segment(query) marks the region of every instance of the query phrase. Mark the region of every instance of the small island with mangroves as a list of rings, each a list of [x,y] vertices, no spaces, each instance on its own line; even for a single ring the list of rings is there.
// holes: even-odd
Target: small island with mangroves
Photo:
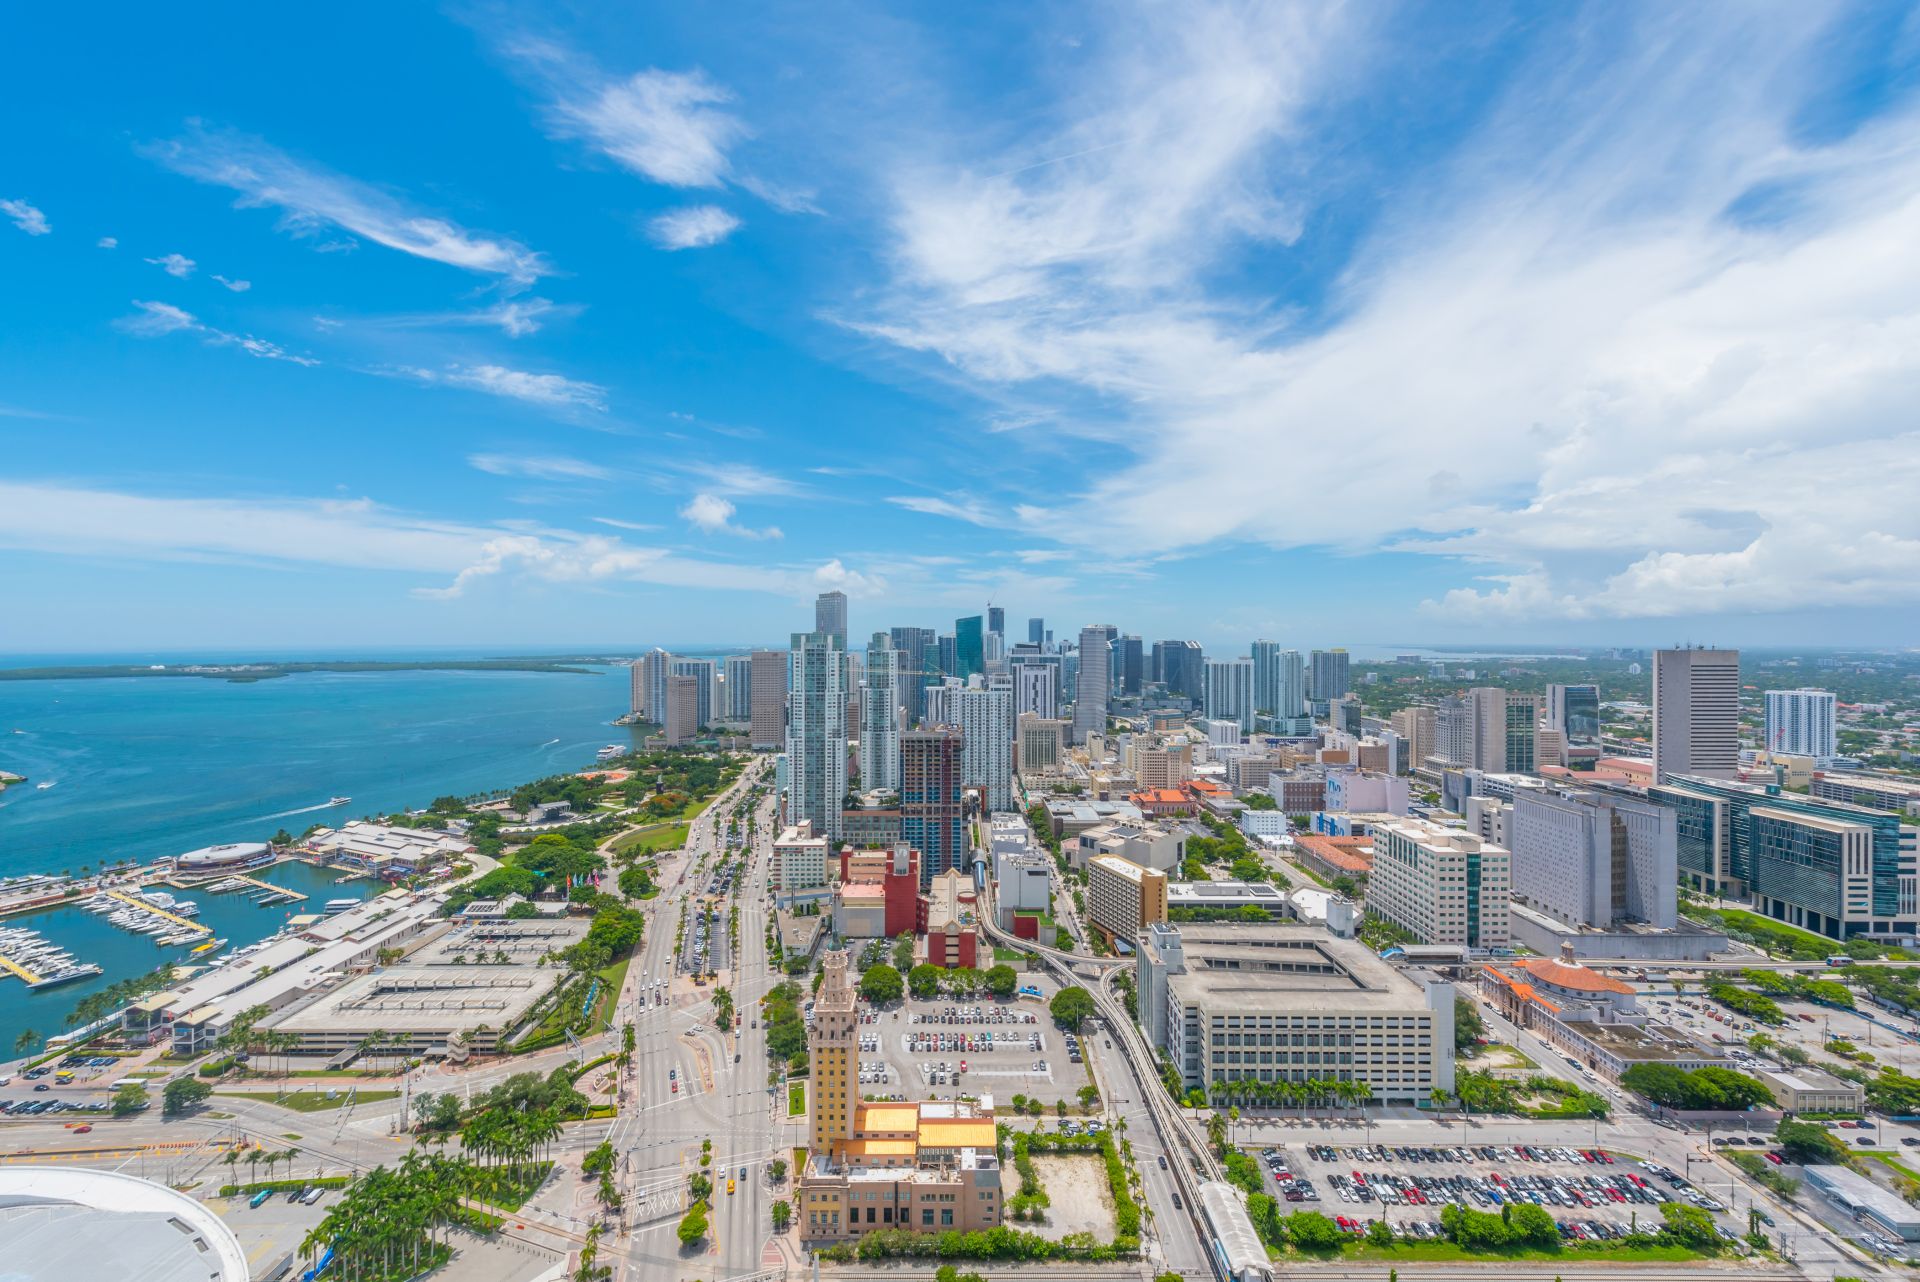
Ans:
[[[194,677],[238,682],[254,682],[305,673],[410,672],[433,671],[532,672],[592,674],[593,666],[605,666],[611,660],[579,656],[513,657],[460,660],[390,661],[306,661],[227,663],[129,664],[0,668],[0,680],[56,680],[106,678]]]

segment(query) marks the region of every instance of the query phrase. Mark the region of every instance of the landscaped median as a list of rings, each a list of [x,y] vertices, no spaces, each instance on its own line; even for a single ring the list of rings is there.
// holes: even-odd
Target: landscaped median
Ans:
[[[296,1111],[310,1113],[339,1109],[351,1103],[357,1105],[387,1101],[399,1097],[400,1091],[391,1089],[355,1091],[336,1091],[331,1099],[326,1092],[307,1090],[284,1092],[261,1091],[257,1092],[227,1091],[215,1091],[215,1098],[237,1098],[269,1103]]]
[[[1662,1223],[1615,1241],[1592,1242],[1562,1238],[1557,1221],[1543,1208],[1525,1203],[1506,1206],[1497,1214],[1448,1205],[1439,1212],[1446,1239],[1414,1241],[1395,1235],[1384,1220],[1376,1220],[1364,1235],[1343,1229],[1333,1217],[1313,1210],[1282,1214],[1274,1197],[1263,1193],[1248,1196],[1248,1214],[1272,1258],[1361,1260],[1391,1266],[1400,1262],[1513,1261],[1635,1263],[1675,1263],[1715,1258],[1734,1248],[1719,1234],[1708,1212],[1671,1201],[1660,1206]],[[1752,1238],[1746,1244],[1757,1251],[1767,1246],[1765,1238]]]

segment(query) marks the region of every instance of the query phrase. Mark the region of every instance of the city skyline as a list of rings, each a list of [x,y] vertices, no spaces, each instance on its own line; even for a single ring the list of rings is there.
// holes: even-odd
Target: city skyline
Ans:
[[[849,3],[825,24],[762,11],[547,14],[507,7],[384,12],[378,41],[348,23],[290,34],[287,15],[134,13],[104,42],[57,9],[20,16],[12,50],[89,47],[81,66],[15,54],[8,172],[0,176],[0,592],[33,605],[0,630],[0,652],[599,645],[779,642],[822,590],[846,592],[852,635],[1006,609],[1012,631],[1039,614],[1064,638],[1103,618],[1138,636],[1396,645],[1900,643],[1913,630],[1920,521],[1906,500],[1920,451],[1903,417],[1920,285],[1913,57],[1897,8],[1805,6],[1759,19],[1733,8],[1364,12],[1175,4],[1104,13],[991,6],[956,24]]]

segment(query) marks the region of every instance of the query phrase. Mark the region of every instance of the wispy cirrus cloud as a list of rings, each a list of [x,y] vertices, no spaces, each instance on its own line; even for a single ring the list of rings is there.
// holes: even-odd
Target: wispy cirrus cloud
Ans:
[[[321,565],[400,573],[440,579],[412,589],[424,599],[455,599],[488,580],[514,579],[583,586],[637,582],[697,590],[752,591],[798,600],[826,585],[874,586],[878,581],[833,559],[822,563],[759,566],[690,557],[667,548],[631,545],[618,538],[517,522],[511,528],[430,518],[361,498],[153,496],[57,482],[0,480],[0,547],[55,554],[116,557],[138,561],[214,560],[268,567]]]
[[[481,471],[494,475],[544,480],[604,480],[614,475],[610,469],[587,461],[569,457],[545,455],[537,456],[482,453],[467,456],[469,465]]]
[[[668,465],[702,480],[704,490],[714,494],[733,497],[802,496],[809,493],[808,488],[801,483],[749,464],[694,460],[682,462],[670,461]]]
[[[732,502],[713,494],[702,493],[695,496],[679,510],[679,515],[695,527],[707,533],[722,533],[750,539],[763,540],[784,538],[784,533],[776,526],[755,529],[737,524],[733,519],[737,510]]]
[[[250,281],[245,279],[230,279],[223,275],[214,274],[211,278],[231,292],[241,293],[249,291],[252,287]]]
[[[1023,527],[1076,547],[1123,546],[1162,555],[1233,545],[1422,553],[1474,585],[1435,594],[1428,611],[1446,619],[1653,617],[1920,598],[1920,582],[1894,572],[1920,545],[1910,490],[1910,405],[1920,390],[1920,113],[1910,92],[1860,104],[1845,128],[1809,129],[1809,116],[1835,112],[1836,33],[1858,15],[1815,3],[1762,26],[1721,8],[1566,11],[1537,28],[1505,33],[1484,100],[1432,133],[1417,167],[1370,157],[1340,104],[1375,82],[1440,101],[1428,48],[1412,49],[1357,9],[1149,7],[1021,104],[1019,117],[914,140],[915,153],[883,156],[895,200],[890,291],[855,325],[890,344],[939,357],[934,373],[1099,431],[1114,460],[1076,494],[1016,510]],[[1342,464],[1301,483],[1301,441],[1339,439]],[[1325,288],[1276,303],[1248,282],[1322,272]],[[968,521],[979,511],[937,499],[906,506]],[[1356,165],[1371,189],[1363,218],[1348,219]],[[1348,242],[1324,230],[1337,223],[1366,229]],[[1896,465],[1853,470],[1838,455]]]
[[[417,257],[489,276],[519,289],[552,272],[544,257],[512,238],[471,231],[451,221],[419,210],[405,200],[366,183],[297,160],[260,139],[237,133],[213,131],[196,126],[183,136],[141,147],[143,153],[166,167],[195,180],[234,190],[240,207],[269,207],[281,210],[281,227],[295,235],[313,239],[332,229]],[[343,247],[337,242],[323,241],[319,248]]]
[[[186,279],[194,273],[197,265],[195,261],[176,252],[157,257],[146,258],[144,261],[151,265],[159,266],[163,271],[177,279]]]
[[[278,343],[249,334],[236,333],[209,326],[187,311],[168,303],[146,300],[134,300],[135,313],[114,321],[115,328],[139,338],[159,338],[182,332],[198,334],[208,345],[235,347],[255,357],[285,361],[310,368],[321,364],[317,359],[288,351]]]
[[[49,235],[51,229],[49,221],[40,209],[21,199],[0,199],[0,213],[13,222],[17,229],[31,236]]]
[[[719,206],[703,205],[669,211],[650,220],[648,224],[648,234],[655,244],[670,251],[707,247],[718,243],[727,238],[742,225],[741,220]]]
[[[103,236],[96,241],[96,247],[102,249],[111,250],[117,248],[119,243],[116,237],[110,236]]]
[[[583,409],[601,412],[607,408],[606,389],[599,385],[551,373],[536,373],[485,363],[474,365],[449,365],[443,368],[403,367],[399,373],[424,383],[462,388],[556,409]]]
[[[958,502],[934,496],[888,496],[887,502],[908,510],[930,515],[944,516],[985,528],[998,528],[1009,523],[1011,514],[996,511],[976,498],[966,497]]]
[[[547,96],[546,119],[555,136],[581,140],[631,172],[663,185],[684,188],[715,188],[724,185],[730,171],[728,149],[748,134],[745,124],[726,109],[734,95],[699,70],[677,71],[649,68],[624,78],[609,77],[589,60],[550,41],[519,36],[505,42],[504,50],[535,76]]]

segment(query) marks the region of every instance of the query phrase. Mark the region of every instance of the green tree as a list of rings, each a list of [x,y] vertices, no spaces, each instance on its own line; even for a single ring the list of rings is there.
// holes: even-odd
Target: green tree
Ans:
[[[169,1081],[163,1089],[163,1116],[176,1116],[209,1098],[213,1092],[212,1085],[193,1076],[182,1076]]]
[[[1393,1232],[1384,1218],[1373,1221],[1368,1227],[1366,1235],[1368,1242],[1375,1247],[1389,1247],[1393,1245],[1394,1239]]]
[[[894,940],[892,947],[892,962],[894,969],[904,973],[912,967],[914,950],[914,938],[910,932],[904,932]]]
[[[1286,1238],[1302,1250],[1310,1252],[1325,1252],[1339,1249],[1345,1240],[1345,1233],[1326,1215],[1313,1211],[1294,1212],[1285,1219]]]
[[[1456,1051],[1470,1054],[1480,1039],[1486,1037],[1486,1026],[1476,1003],[1464,997],[1456,996],[1454,1003],[1454,1032]]]
[[[1019,976],[1012,966],[1002,963],[993,966],[985,972],[985,982],[988,990],[997,998],[1005,999],[1012,996],[1017,989]]]
[[[677,1228],[677,1235],[683,1247],[690,1249],[704,1239],[708,1231],[707,1208],[705,1202],[695,1202],[684,1215]]]
[[[1845,1145],[1824,1127],[1814,1123],[1784,1119],[1777,1126],[1774,1138],[1784,1156],[1795,1163],[1805,1165],[1834,1165],[1847,1163],[1850,1156]]]
[[[16,1055],[24,1055],[31,1051],[38,1040],[39,1034],[34,1030],[29,1028],[22,1031],[16,1038],[13,1044],[13,1050]]]
[[[860,987],[861,996],[870,1003],[878,1005],[900,1000],[905,990],[905,986],[899,971],[891,966],[882,965],[870,968],[861,976]]]
[[[1067,1029],[1078,1031],[1086,1019],[1095,1013],[1095,1004],[1088,990],[1074,984],[1063,988],[1050,1000],[1049,1011],[1056,1023]]]
[[[1560,1236],[1554,1218],[1540,1206],[1520,1202],[1508,1207],[1507,1226],[1510,1239],[1515,1245],[1546,1249],[1559,1244]]]
[[[771,1178],[775,1184],[783,1182],[788,1170],[788,1159],[776,1157],[770,1162],[769,1173]]]
[[[785,1232],[790,1225],[792,1209],[789,1202],[783,1199],[774,1201],[771,1208],[772,1226],[776,1233]]]
[[[1666,1202],[1661,1205],[1660,1212],[1666,1223],[1665,1234],[1678,1243],[1703,1252],[1717,1251],[1721,1241],[1717,1233],[1712,1216],[1704,1209],[1676,1202]]]
[[[117,1117],[128,1116],[146,1109],[150,1103],[148,1094],[143,1083],[136,1081],[128,1081],[117,1088],[112,1098],[112,1114]]]
[[[941,968],[925,963],[915,966],[907,973],[907,988],[917,1000],[928,1000],[935,996],[938,991],[942,976]]]

